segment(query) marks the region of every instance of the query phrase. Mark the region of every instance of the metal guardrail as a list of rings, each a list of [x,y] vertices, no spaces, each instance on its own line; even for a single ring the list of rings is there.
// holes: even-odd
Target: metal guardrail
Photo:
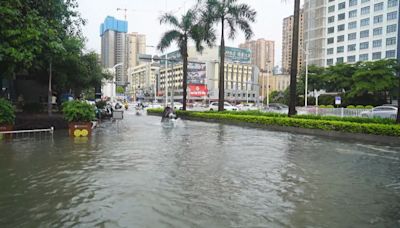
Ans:
[[[51,136],[52,139],[54,132],[54,127],[52,127],[48,129],[42,129],[24,130],[6,131],[1,131],[0,134],[0,140],[4,138],[9,139],[18,138],[22,138],[27,137],[32,138],[40,137],[40,138],[47,133]]]

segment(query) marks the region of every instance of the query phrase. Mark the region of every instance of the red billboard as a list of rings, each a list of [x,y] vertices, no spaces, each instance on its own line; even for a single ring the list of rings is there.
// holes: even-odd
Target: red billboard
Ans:
[[[207,86],[208,85],[198,84],[189,84],[189,88],[190,92],[189,95],[192,97],[202,97],[207,96],[208,91]]]

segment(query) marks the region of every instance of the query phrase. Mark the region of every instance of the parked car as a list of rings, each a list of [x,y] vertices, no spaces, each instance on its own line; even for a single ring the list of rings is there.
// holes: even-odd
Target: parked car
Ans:
[[[236,106],[238,107],[238,109],[242,111],[258,110],[260,109],[256,106],[252,104],[240,104]]]
[[[229,111],[236,111],[239,109],[235,106],[234,106],[227,102],[224,102],[224,110]],[[218,102],[212,102],[209,106],[209,110],[212,111],[217,111],[218,109]]]
[[[174,104],[174,110],[182,110],[183,108],[183,104],[179,102],[174,102],[173,106]]]
[[[269,104],[269,105],[265,107],[265,111],[268,112],[274,112],[278,113],[287,114],[289,109],[287,105],[279,103],[273,103]]]
[[[379,118],[387,118],[396,119],[397,115],[397,111],[398,111],[397,107],[392,106],[388,106],[384,105],[386,106],[379,106],[372,109],[368,111],[361,112],[361,116],[363,117],[370,118],[378,117]]]

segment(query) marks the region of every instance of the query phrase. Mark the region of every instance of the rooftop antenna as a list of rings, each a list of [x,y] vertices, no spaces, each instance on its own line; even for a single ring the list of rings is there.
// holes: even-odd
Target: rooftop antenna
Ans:
[[[124,11],[124,19],[126,22],[127,18],[127,9],[125,8],[117,8],[117,11]]]

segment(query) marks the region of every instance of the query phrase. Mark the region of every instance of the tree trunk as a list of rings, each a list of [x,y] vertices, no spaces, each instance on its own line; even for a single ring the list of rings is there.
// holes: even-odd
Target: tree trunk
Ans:
[[[51,116],[52,114],[52,62],[50,59],[49,68],[49,73],[48,90],[48,115]]]
[[[298,66],[297,65],[298,53],[299,49],[298,45],[299,41],[299,22],[300,4],[300,0],[295,0],[294,12],[293,33],[292,38],[292,49],[291,64],[290,85],[290,92],[289,107],[289,111],[288,115],[291,116],[296,115],[297,111],[296,110],[296,98],[297,70]]]
[[[224,75],[224,70],[225,54],[225,50],[224,31],[224,18],[221,18],[221,35],[220,54],[220,58],[219,77],[219,96],[218,111],[224,111],[224,94],[225,90]]]
[[[398,110],[397,111],[397,116],[396,123],[399,124],[400,124],[400,74],[396,75],[398,76],[398,88],[397,101],[398,105],[397,106]]]
[[[183,110],[186,111],[187,105],[187,77],[188,61],[187,44],[187,39],[185,39],[185,43],[181,55],[182,53],[183,61],[183,85],[182,83],[183,89],[183,102],[182,100],[183,106]]]

